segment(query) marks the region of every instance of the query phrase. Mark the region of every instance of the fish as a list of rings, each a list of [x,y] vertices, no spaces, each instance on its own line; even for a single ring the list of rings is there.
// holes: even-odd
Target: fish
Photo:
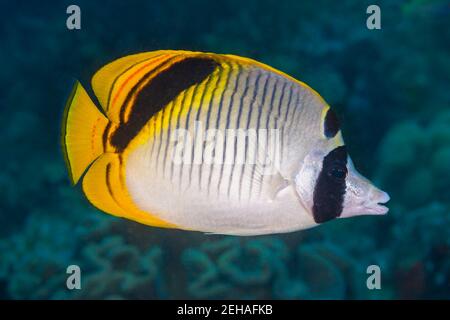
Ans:
[[[389,195],[375,186],[355,169],[343,139],[338,116],[315,90],[283,72],[255,60],[234,55],[176,50],[160,50],[124,56],[102,67],[92,76],[91,85],[96,103],[77,80],[66,103],[62,127],[62,147],[72,185],[80,183],[83,193],[92,205],[106,213],[150,226],[220,234],[244,236],[292,232],[317,226],[328,221],[360,215],[382,215],[388,212]]]

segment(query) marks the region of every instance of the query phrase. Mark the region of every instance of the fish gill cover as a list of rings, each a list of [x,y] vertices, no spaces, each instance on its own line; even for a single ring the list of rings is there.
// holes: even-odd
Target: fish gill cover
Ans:
[[[101,1],[76,1],[82,12],[82,29],[70,31],[66,28],[66,8],[70,3],[9,2],[2,5],[8,14],[0,20],[1,56],[3,62],[0,83],[4,89],[0,101],[2,113],[1,140],[3,168],[0,172],[0,251],[0,297],[6,299],[83,299],[246,298],[311,299],[450,298],[450,170],[450,107],[449,74],[450,12],[444,1],[377,2],[382,11],[382,30],[368,30],[365,24],[367,3],[359,1],[220,1],[170,1],[111,1],[106,9]],[[74,77],[87,84],[92,74],[107,62],[126,54],[162,48],[185,49],[237,54],[258,59],[305,81],[318,91],[339,115],[347,145],[358,168],[391,194],[390,212],[387,216],[335,221],[313,229],[285,235],[239,238],[152,228],[101,214],[89,205],[79,192],[74,192],[67,177],[58,143],[62,108]],[[67,265],[79,265],[83,273],[82,290],[67,290]],[[382,290],[367,290],[366,267],[378,264],[382,271]]]

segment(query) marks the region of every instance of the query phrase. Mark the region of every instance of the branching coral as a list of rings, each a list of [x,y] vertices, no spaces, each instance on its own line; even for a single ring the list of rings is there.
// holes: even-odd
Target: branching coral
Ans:
[[[74,234],[70,224],[65,223],[62,219],[48,219],[39,212],[28,217],[23,233],[17,234],[8,239],[1,241],[0,246],[2,250],[2,255],[0,273],[0,278],[7,280],[8,285],[7,289],[11,298],[23,299],[28,298],[39,299],[51,297],[54,292],[59,290],[65,286],[65,272],[66,268],[73,260],[76,248],[76,234]],[[72,237],[67,237],[68,234],[72,234]]]
[[[123,236],[104,233],[101,237],[99,233],[111,230],[111,220],[103,216],[94,218],[86,217],[83,224],[77,227],[73,227],[74,220],[60,219],[39,213],[35,213],[28,218],[25,229],[8,239],[0,241],[0,248],[2,252],[2,258],[0,266],[0,280],[7,281],[7,290],[11,298],[23,299],[74,298],[78,299],[95,298],[134,298],[138,299],[149,298],[166,298],[165,285],[165,278],[162,272],[162,249],[158,246],[152,246],[144,251],[140,251],[135,247],[124,242]],[[81,268],[81,290],[68,290],[66,286],[67,273],[66,268],[73,263]]]
[[[287,265],[279,264],[278,274],[274,283],[274,291],[275,297],[286,299],[341,299],[346,297],[346,291],[352,284],[351,277],[347,278],[346,269],[335,262],[346,260],[345,267],[348,268],[352,261],[341,252],[334,247],[328,244],[320,244],[316,245],[308,244],[300,244],[289,260]]]
[[[297,251],[292,254],[283,241],[275,238],[240,240],[225,238],[216,242],[208,243],[198,248],[187,249],[183,254],[183,260],[185,267],[189,274],[189,293],[198,298],[215,298],[219,297],[230,298],[237,294],[242,297],[265,298],[270,297],[296,299],[321,298],[344,298],[348,287],[347,271],[351,266],[352,261],[338,250],[327,244],[316,246],[299,244]],[[345,259],[346,263],[342,263]]]
[[[269,285],[276,272],[276,268],[273,261],[281,258],[286,249],[284,243],[275,239],[267,240],[256,239],[248,240],[240,240],[228,236],[222,239],[206,243],[197,248],[191,248],[183,251],[182,260],[189,276],[189,293],[199,298],[212,298],[216,297],[231,298],[237,295],[250,298],[263,297],[268,296],[265,286]],[[203,269],[203,273],[197,272]]]
[[[105,298],[152,299],[164,297],[164,285],[163,287],[164,276],[162,273],[162,249],[156,245],[146,252],[141,253],[134,247],[126,244],[120,236],[110,236],[97,243],[89,245],[82,252],[83,259],[79,265],[89,273],[84,279],[82,290],[76,292],[75,298]]]

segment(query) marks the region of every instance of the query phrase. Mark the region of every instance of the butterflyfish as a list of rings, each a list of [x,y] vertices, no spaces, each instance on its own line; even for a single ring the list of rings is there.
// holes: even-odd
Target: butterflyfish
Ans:
[[[185,51],[163,50],[125,56],[106,65],[94,74],[91,83],[96,103],[80,83],[76,82],[67,103],[63,123],[62,144],[72,184],[81,183],[84,194],[93,205],[104,212],[151,226],[233,235],[255,235],[290,232],[310,228],[334,219],[367,214],[382,215],[389,210],[384,205],[390,197],[356,171],[343,140],[338,118],[321,96],[306,84],[269,66],[251,59],[232,55]]]

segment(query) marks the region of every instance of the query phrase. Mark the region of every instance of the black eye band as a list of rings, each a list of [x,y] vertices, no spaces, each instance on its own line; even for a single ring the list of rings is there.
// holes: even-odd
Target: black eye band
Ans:
[[[313,216],[316,223],[322,223],[338,217],[342,213],[344,197],[346,188],[347,164],[347,156],[348,156],[345,145],[334,149],[328,155],[324,157],[322,169],[318,177],[314,191],[313,198]]]
[[[338,119],[335,113],[331,109],[328,109],[328,110],[324,120],[324,135],[329,139],[333,138],[339,132],[340,128],[339,120]]]

